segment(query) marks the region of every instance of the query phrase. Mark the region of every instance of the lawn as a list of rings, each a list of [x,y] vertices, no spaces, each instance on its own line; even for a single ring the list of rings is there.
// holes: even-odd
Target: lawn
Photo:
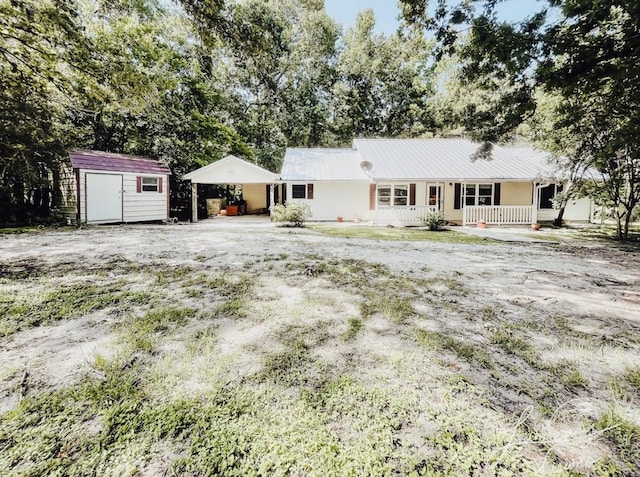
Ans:
[[[455,233],[357,227],[316,227],[299,230],[208,223],[188,226],[132,226],[5,236],[0,245],[0,475],[189,475],[336,475],[522,476],[636,475],[640,466],[640,333],[640,258],[637,253],[586,245],[468,243]],[[328,235],[352,232],[363,236]]]
[[[349,224],[340,226],[330,225],[314,224],[309,227],[310,229],[329,236],[344,238],[355,238],[379,240],[402,241],[418,241],[441,242],[469,244],[474,244],[492,242],[494,241],[487,238],[465,234],[454,230],[446,229],[435,231],[431,231],[420,228],[390,227],[386,227],[363,225],[362,226]]]

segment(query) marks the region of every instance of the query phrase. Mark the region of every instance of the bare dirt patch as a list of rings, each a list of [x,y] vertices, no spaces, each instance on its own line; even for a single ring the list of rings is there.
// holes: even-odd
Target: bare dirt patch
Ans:
[[[613,247],[606,243],[457,243],[328,237],[314,230],[277,228],[266,222],[224,220],[185,226],[122,226],[0,237],[0,306],[4,333],[0,333],[0,473],[30,471],[83,475],[98,467],[104,475],[125,473],[195,475],[210,472],[227,475],[281,472],[299,475],[439,473],[445,475],[570,475],[632,475],[640,466],[638,458],[640,338],[640,254],[634,249]]]

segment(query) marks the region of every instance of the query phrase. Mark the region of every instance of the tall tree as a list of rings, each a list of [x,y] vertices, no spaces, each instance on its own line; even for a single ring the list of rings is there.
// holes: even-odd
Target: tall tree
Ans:
[[[62,1],[15,0],[0,3],[0,222],[25,221],[48,214],[59,198],[55,191],[64,154],[71,140],[65,108],[68,103],[71,70],[81,68],[83,48],[74,2]]]
[[[405,32],[402,38],[396,34],[389,36],[374,33],[375,21],[373,10],[369,9],[358,14],[355,27],[348,30],[344,38],[344,47],[341,52],[337,64],[338,80],[333,90],[335,126],[343,143],[349,141],[355,136],[383,136],[390,137],[419,135],[433,125],[426,104],[426,100],[430,91],[430,69],[427,65],[430,49],[420,33],[415,30]]]

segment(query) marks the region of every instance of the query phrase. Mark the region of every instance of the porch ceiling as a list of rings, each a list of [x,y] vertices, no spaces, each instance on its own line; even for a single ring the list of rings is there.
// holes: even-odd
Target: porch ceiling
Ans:
[[[234,156],[227,156],[227,157],[189,173],[182,178],[185,180],[189,180],[193,183],[208,184],[268,184],[279,183],[280,179],[279,175],[274,173]]]

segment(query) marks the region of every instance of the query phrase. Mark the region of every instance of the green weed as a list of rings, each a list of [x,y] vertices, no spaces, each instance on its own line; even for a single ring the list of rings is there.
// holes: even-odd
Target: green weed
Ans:
[[[185,325],[189,319],[195,316],[195,310],[188,308],[161,308],[149,311],[141,316],[135,316],[131,319],[124,322],[121,326],[126,340],[130,345],[133,350],[138,350],[149,353],[153,352],[157,341],[161,334]]]
[[[352,340],[364,326],[361,320],[357,318],[349,318],[349,326],[348,330],[344,333],[342,337],[346,341]]]
[[[612,409],[600,416],[595,424],[595,428],[603,432],[603,433],[615,447],[616,451],[623,461],[635,467],[640,466],[640,427],[639,425],[624,418]]]
[[[539,352],[528,342],[518,337],[509,331],[500,331],[493,334],[490,339],[492,343],[497,345],[508,354],[518,356],[535,369],[548,369],[542,363]]]

